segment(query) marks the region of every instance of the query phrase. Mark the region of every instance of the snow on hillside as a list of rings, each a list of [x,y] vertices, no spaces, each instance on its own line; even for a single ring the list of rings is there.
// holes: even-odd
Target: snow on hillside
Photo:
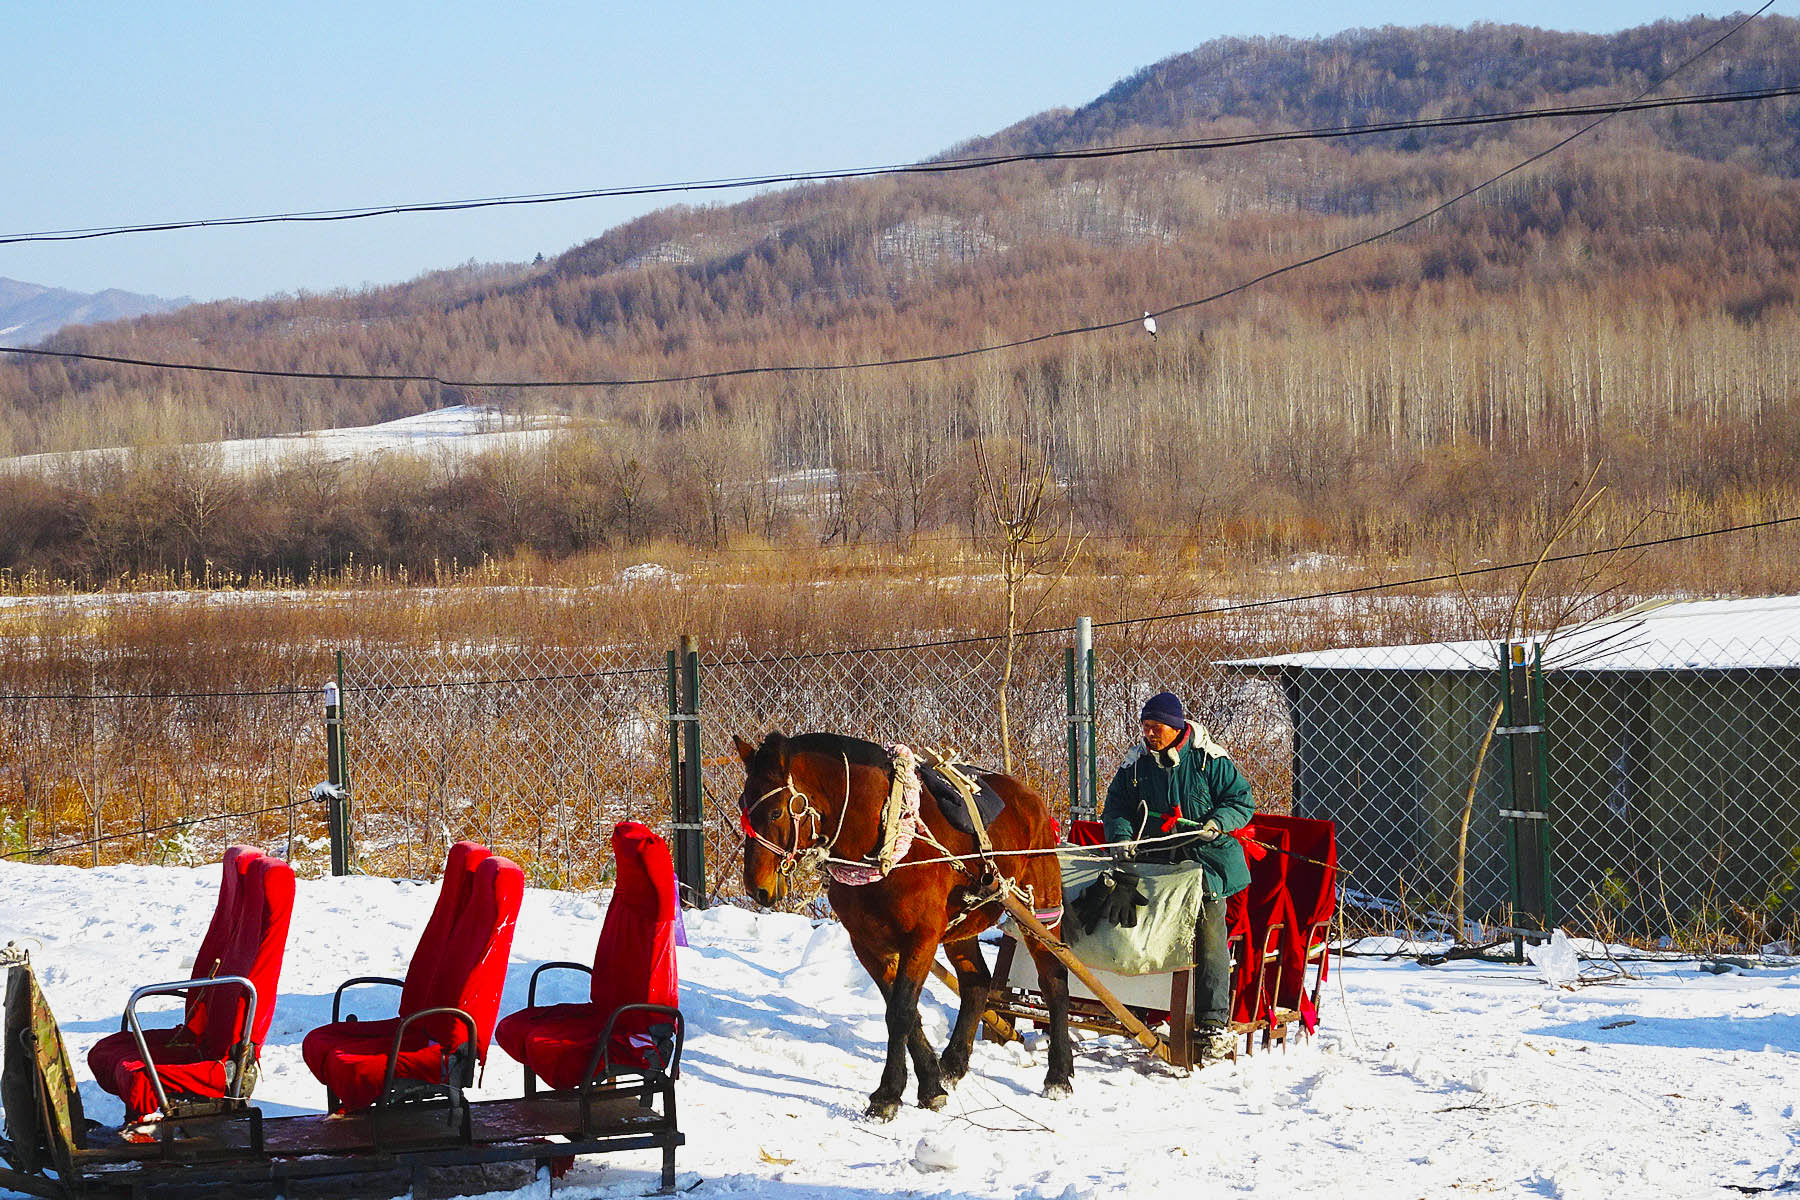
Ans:
[[[536,447],[566,427],[566,418],[547,416],[506,416],[488,406],[458,405],[370,426],[326,429],[263,438],[227,440],[191,447],[207,454],[216,454],[220,466],[240,470],[275,464],[292,457],[310,457],[334,462],[394,453],[441,453],[462,457],[499,449]],[[122,458],[133,452],[124,448],[34,454],[0,459],[0,470],[47,474],[86,462]]]
[[[1715,1197],[1800,1184],[1795,1099],[1800,1083],[1800,967],[1761,967],[1713,976],[1691,961],[1630,966],[1637,978],[1570,992],[1545,985],[1536,968],[1467,962],[1436,968],[1376,958],[1352,958],[1327,993],[1322,1035],[1309,1045],[1181,1076],[1114,1038],[1078,1042],[1075,1097],[1059,1102],[1042,1098],[1043,1054],[977,1043],[974,1069],[942,1114],[907,1107],[893,1124],[871,1124],[860,1115],[886,1040],[878,999],[836,925],[726,908],[689,915],[680,966],[689,1038],[677,1095],[689,1145],[680,1152],[681,1187],[696,1197],[777,1194],[810,1200],[888,1196],[1078,1198],[1103,1196],[1618,1197]],[[0,863],[0,940],[30,940],[41,981],[69,1039],[81,1078],[88,1046],[113,1029],[132,986],[183,976],[211,912],[218,868],[63,868]],[[399,974],[435,897],[430,883],[357,878],[301,880],[281,992],[257,1097],[271,1116],[320,1108],[324,1095],[299,1058],[302,1034],[328,1019],[332,988],[352,974]],[[596,896],[533,889],[526,894],[503,1011],[522,1006],[530,968],[546,959],[590,959],[603,910]],[[569,1197],[642,1195],[654,1187],[653,1154],[583,1160],[555,1192]],[[495,1047],[481,1094],[518,1094],[520,1070]],[[924,1009],[929,1035],[941,1043],[951,1012],[935,983]],[[81,1089],[91,1117],[117,1121],[119,1105],[90,1082]],[[493,1195],[545,1196],[546,1184],[518,1177]]]

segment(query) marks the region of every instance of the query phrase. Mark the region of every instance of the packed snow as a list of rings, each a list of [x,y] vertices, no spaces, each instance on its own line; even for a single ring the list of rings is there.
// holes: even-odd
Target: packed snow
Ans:
[[[1674,961],[1624,964],[1628,979],[1607,963],[1573,963],[1578,943],[1560,943],[1537,963],[1515,966],[1467,960],[1429,968],[1408,957],[1351,957],[1326,992],[1321,1033],[1310,1043],[1181,1075],[1118,1039],[1081,1035],[1073,1099],[1042,1098],[1043,1049],[978,1043],[971,1072],[941,1114],[908,1107],[889,1125],[861,1116],[887,1040],[878,997],[835,924],[726,907],[686,915],[687,946],[678,952],[689,1035],[677,1097],[689,1144],[679,1152],[679,1187],[692,1195],[1023,1197],[1044,1200],[1105,1196],[1616,1197],[1706,1197],[1799,1186],[1800,967]],[[113,1029],[133,985],[182,977],[212,911],[218,868],[0,866],[0,939],[27,944],[83,1079],[87,1048]],[[436,894],[432,882],[360,878],[301,880],[274,1024],[256,1097],[270,1116],[320,1110],[324,1094],[299,1057],[303,1033],[328,1019],[332,989],[349,975],[401,973]],[[605,896],[531,889],[523,905],[503,1012],[522,1006],[531,967],[546,960],[591,958]],[[652,1153],[584,1159],[554,1189],[559,1196],[638,1196],[657,1186]],[[479,1094],[518,1095],[520,1070],[495,1046]],[[922,1010],[929,1034],[940,1045],[952,1014],[948,995],[933,982]],[[545,1197],[550,1184],[524,1175],[485,1181],[490,1196]],[[84,1081],[89,1116],[118,1121],[119,1102]],[[576,999],[580,976],[548,975],[553,1000]]]

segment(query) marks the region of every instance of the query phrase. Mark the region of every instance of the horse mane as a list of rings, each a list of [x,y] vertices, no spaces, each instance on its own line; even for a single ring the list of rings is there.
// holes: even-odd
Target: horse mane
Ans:
[[[802,753],[818,754],[832,759],[846,759],[851,763],[887,771],[892,769],[892,757],[884,746],[870,741],[828,732],[811,732],[788,738],[776,733],[769,734],[758,749],[756,763],[757,770],[778,768],[780,758]]]

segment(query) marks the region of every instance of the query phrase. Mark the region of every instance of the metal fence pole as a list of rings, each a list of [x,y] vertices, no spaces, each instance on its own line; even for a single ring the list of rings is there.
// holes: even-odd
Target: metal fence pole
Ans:
[[[336,656],[336,680],[326,683],[324,708],[327,761],[327,786],[322,792],[327,808],[327,821],[330,844],[331,874],[335,877],[348,876],[354,856],[349,797],[349,780],[346,739],[342,703],[343,655],[340,650]]]
[[[1507,643],[1503,644],[1503,724],[1496,730],[1507,746],[1507,805],[1497,814],[1508,822],[1511,875],[1512,927],[1515,955],[1522,957],[1525,938],[1549,932],[1550,923],[1547,823],[1540,773],[1543,757],[1544,725],[1536,718],[1541,712],[1532,684],[1536,665],[1524,644]]]
[[[1078,622],[1078,643],[1084,651],[1085,694],[1083,706],[1086,721],[1085,740],[1085,753],[1083,757],[1084,803],[1089,819],[1099,819],[1097,749],[1098,716],[1096,698],[1096,653],[1093,643],[1091,617],[1081,617]]]
[[[679,650],[668,652],[668,675],[672,804],[671,828],[675,844],[675,868],[684,893],[682,899],[692,907],[703,908],[706,904],[706,878],[704,854],[704,818],[701,800],[698,638],[683,634]]]
[[[1097,749],[1094,658],[1091,617],[1078,618],[1075,646],[1065,651],[1065,692],[1068,715],[1067,752],[1069,771],[1070,820],[1092,820],[1096,818],[1096,777],[1095,762]]]

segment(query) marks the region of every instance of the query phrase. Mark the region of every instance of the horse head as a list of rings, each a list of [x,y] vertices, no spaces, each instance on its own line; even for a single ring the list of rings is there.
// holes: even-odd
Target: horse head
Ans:
[[[739,800],[741,827],[745,837],[744,883],[749,894],[765,907],[784,898],[793,873],[823,867],[841,854],[840,840],[849,834],[866,840],[870,832],[865,826],[879,821],[882,800],[888,795],[890,760],[882,746],[829,733],[809,733],[790,738],[771,732],[758,747],[736,737],[733,741],[746,768],[746,782]]]
[[[741,829],[745,837],[743,875],[746,892],[764,907],[774,905],[786,895],[789,875],[798,856],[806,847],[807,834],[816,835],[816,818],[809,819],[810,806],[797,804],[791,773],[791,743],[778,732],[770,732],[758,747],[734,735],[734,745],[746,768],[746,780],[739,799]]]

